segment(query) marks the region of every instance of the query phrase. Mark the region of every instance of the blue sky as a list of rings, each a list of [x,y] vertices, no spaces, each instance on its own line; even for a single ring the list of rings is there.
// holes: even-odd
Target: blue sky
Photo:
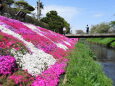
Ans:
[[[66,20],[70,23],[73,34],[74,33],[76,32],[74,31],[80,29],[85,31],[86,28],[85,28],[88,23],[89,26],[93,25],[98,24],[102,22],[108,22],[114,20],[115,20],[115,0],[40,0],[43,2],[44,6],[44,10],[42,10],[42,13],[44,17],[46,13],[51,10],[56,10],[59,14],[61,16],[65,18],[65,20]],[[24,0],[26,1],[33,6],[36,6],[36,1],[38,0]]]

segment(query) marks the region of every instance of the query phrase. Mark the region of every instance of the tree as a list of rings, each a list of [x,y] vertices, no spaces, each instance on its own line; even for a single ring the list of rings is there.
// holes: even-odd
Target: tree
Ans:
[[[91,27],[91,33],[108,33],[109,28],[110,30],[110,25],[107,23],[101,23],[96,25],[95,25]]]
[[[64,25],[67,31],[66,32],[66,33],[70,33],[70,24],[66,21],[64,19]]]
[[[56,11],[51,11],[47,13],[45,18],[44,16],[40,21],[45,23],[49,25],[50,30],[63,34],[63,27],[67,27],[66,28],[68,32],[70,28],[70,25],[66,22],[64,18],[60,17]]]
[[[23,0],[19,0],[21,1],[16,1],[15,4],[17,7],[18,8],[22,11],[26,13],[32,13],[30,12],[35,10],[34,7],[33,7],[30,5],[25,1]]]
[[[0,3],[8,5],[10,7],[14,2],[14,0],[0,0]]]
[[[4,0],[9,7],[11,7],[11,6],[14,2],[14,0]]]
[[[27,8],[26,6],[27,10],[31,11],[34,11],[36,9],[34,7],[28,4]]]
[[[26,2],[27,1],[21,0],[20,1],[16,1],[15,4],[17,8],[16,8],[18,11],[16,15],[17,15],[17,19],[21,20],[25,20],[25,17],[27,13],[30,13],[35,10],[34,7],[33,7]]]
[[[97,29],[96,31],[97,28],[95,28],[99,26],[97,25],[92,25],[91,28],[90,33],[97,33]]]
[[[14,0],[0,0],[0,13],[1,15],[5,15],[8,16],[9,15],[8,12],[8,8],[11,8],[11,6],[14,2]],[[5,13],[7,14],[4,14]]]
[[[110,27],[109,32],[111,33],[115,33],[115,21],[111,21],[110,23]]]
[[[111,21],[110,24],[110,26],[115,26],[115,21]]]

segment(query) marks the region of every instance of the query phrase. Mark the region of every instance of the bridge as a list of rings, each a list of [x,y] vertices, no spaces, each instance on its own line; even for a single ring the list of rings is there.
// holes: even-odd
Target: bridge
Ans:
[[[113,37],[111,38],[115,37],[115,33],[111,34],[66,34],[65,36],[69,38],[105,38],[110,37],[108,38]]]

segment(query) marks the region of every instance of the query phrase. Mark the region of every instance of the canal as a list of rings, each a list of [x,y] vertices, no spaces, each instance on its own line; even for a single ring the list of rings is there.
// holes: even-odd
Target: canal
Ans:
[[[113,86],[115,86],[115,49],[108,48],[103,46],[89,43],[85,43],[88,45],[89,45],[89,46],[95,54],[97,58],[97,59],[99,62],[103,67],[103,69],[106,75],[113,80]]]

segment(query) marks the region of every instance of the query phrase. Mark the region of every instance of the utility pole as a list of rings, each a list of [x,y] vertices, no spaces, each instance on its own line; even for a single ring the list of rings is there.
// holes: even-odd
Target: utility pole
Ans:
[[[40,0],[38,0],[37,3],[37,19],[40,20],[41,12],[41,8],[40,7],[41,3]]]

